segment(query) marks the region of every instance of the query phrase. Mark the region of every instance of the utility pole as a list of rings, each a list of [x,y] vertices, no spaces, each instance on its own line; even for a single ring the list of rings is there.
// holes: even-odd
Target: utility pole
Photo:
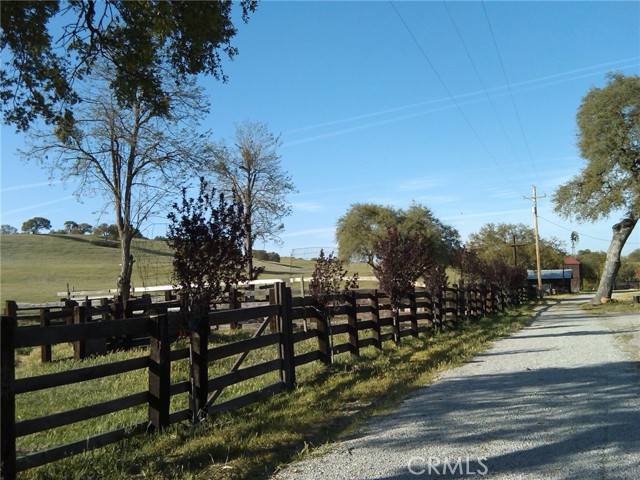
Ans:
[[[508,246],[513,249],[512,250],[512,254],[513,266],[517,268],[517,248],[519,247],[526,246],[526,244],[517,244],[516,242],[516,238],[515,234],[512,234],[512,243]]]
[[[537,272],[538,294],[539,295],[542,289],[541,274],[540,262],[539,245],[538,225],[537,206],[537,199],[546,197],[546,195],[539,197],[536,194],[536,188],[534,184],[532,187],[532,197],[523,197],[526,199],[532,199],[533,205],[532,209],[534,220],[535,246]]]

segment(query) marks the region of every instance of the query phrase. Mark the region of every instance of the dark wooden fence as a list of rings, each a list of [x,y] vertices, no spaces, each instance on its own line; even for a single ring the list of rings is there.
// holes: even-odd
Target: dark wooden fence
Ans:
[[[506,292],[493,288],[443,288],[437,296],[418,289],[406,298],[399,311],[394,314],[385,293],[375,290],[352,291],[338,300],[331,319],[322,316],[310,297],[292,298],[290,289],[280,282],[269,294],[270,304],[247,308],[213,311],[190,323],[188,346],[179,348],[174,341],[181,326],[170,319],[169,303],[152,304],[138,317],[110,320],[104,309],[75,305],[71,313],[64,309],[40,312],[38,325],[19,327],[15,302],[7,302],[1,321],[1,428],[2,478],[15,479],[16,473],[119,441],[128,436],[162,428],[176,422],[189,420],[195,423],[206,415],[242,407],[284,390],[293,388],[296,381],[296,368],[316,360],[329,365],[335,356],[346,352],[358,356],[361,349],[371,346],[380,350],[385,341],[401,342],[401,338],[444,327],[463,319],[474,319],[519,303],[527,297],[524,290]],[[120,374],[141,369],[148,370],[148,385],[145,389],[109,400],[44,416],[16,421],[16,395]],[[41,347],[43,357],[50,354],[50,345],[73,341],[75,353],[85,353],[91,343],[104,344],[106,338],[142,338],[149,338],[149,348],[139,357],[38,376],[15,379],[15,351],[22,348]],[[42,451],[16,457],[16,438],[147,404],[149,418],[139,423],[105,432]],[[256,320],[258,327],[251,338],[215,346],[209,343],[210,329]],[[278,380],[257,389],[220,402],[221,392],[227,387],[276,371]],[[248,353],[262,348],[275,349],[275,358],[240,369]],[[218,359],[239,356],[227,373],[210,378],[210,364]],[[189,379],[171,383],[172,362],[189,359]],[[188,402],[171,412],[171,398],[180,394],[188,394]],[[295,346],[311,339],[314,348],[295,354]]]

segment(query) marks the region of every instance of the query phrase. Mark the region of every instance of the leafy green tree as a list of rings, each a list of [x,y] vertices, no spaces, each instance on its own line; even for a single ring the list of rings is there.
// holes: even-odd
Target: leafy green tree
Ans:
[[[92,225],[91,225],[87,223],[81,223],[77,225],[76,232],[79,234],[83,235],[87,234],[91,234],[93,229]]]
[[[623,262],[618,273],[618,277],[617,278],[619,282],[626,284],[630,284],[634,283],[638,281],[638,277],[637,275],[638,269],[637,265],[630,263]]]
[[[51,223],[48,219],[41,217],[35,217],[28,220],[23,223],[21,228],[22,232],[34,234],[38,234],[43,229],[47,230],[51,229]]]
[[[449,264],[460,243],[459,233],[452,227],[446,225],[439,221],[427,207],[413,203],[408,210],[399,209],[368,203],[355,203],[337,222],[336,238],[339,248],[339,254],[342,259],[352,261],[364,261],[373,267],[375,263],[374,244],[388,235],[389,229],[396,228],[401,235],[406,236],[417,233],[430,240],[432,253],[437,261],[442,264]]]
[[[113,66],[113,75],[108,81],[108,88],[114,95],[120,107],[133,108],[136,103],[143,103],[154,110],[154,115],[167,116],[170,112],[164,100],[168,94],[165,81],[168,75],[176,82],[182,82],[203,73],[225,80],[221,65],[223,54],[232,59],[239,52],[230,42],[237,32],[231,20],[233,2],[229,0],[202,2],[147,2],[112,0],[80,0],[66,1],[55,0],[44,2],[0,2],[1,29],[0,46],[3,52],[3,67],[0,79],[0,96],[2,100],[5,123],[14,124],[23,131],[39,117],[50,123],[72,124],[75,113],[72,109],[82,99],[76,88],[95,66],[105,61]],[[241,0],[239,4],[245,23],[258,2],[254,0]],[[4,51],[11,53],[5,60]]]
[[[397,212],[390,207],[365,203],[355,203],[349,209],[337,222],[336,238],[338,245],[340,258],[346,261],[364,261],[373,267],[375,258],[374,245],[377,240],[384,238],[388,231],[399,223]]]
[[[74,221],[69,220],[64,222],[64,228],[66,233],[70,234],[77,233],[78,228],[78,224]]]
[[[268,252],[264,250],[259,249],[257,250],[253,250],[253,258],[257,260],[264,261],[269,261],[279,263],[280,261],[280,255],[275,252]]]
[[[595,221],[609,217],[613,213],[621,212],[623,218],[612,227],[612,238],[598,289],[592,301],[596,305],[603,298],[611,298],[616,276],[621,264],[620,259],[621,251],[640,218],[640,75],[625,76],[619,73],[608,74],[608,84],[602,88],[592,88],[584,97],[577,113],[578,137],[578,147],[587,164],[579,174],[558,188],[553,197],[556,211],[565,218],[574,218],[580,221]]]
[[[450,264],[455,253],[461,244],[459,232],[453,227],[446,225],[436,218],[432,211],[428,208],[417,203],[413,203],[407,210],[399,210],[398,215],[400,219],[399,229],[406,234],[417,232],[425,236],[430,241],[433,256],[440,264],[445,265]]]
[[[269,252],[267,255],[267,260],[272,262],[279,263],[280,263],[281,259],[280,255],[278,253],[274,252]]]
[[[635,250],[630,253],[630,254],[626,256],[626,260],[630,262],[633,262],[640,263],[640,249],[635,249]]]
[[[199,88],[190,81],[163,85],[165,107],[171,115],[163,116],[141,96],[128,107],[121,106],[114,92],[105,87],[113,74],[113,68],[94,66],[91,78],[84,79],[88,87],[80,93],[83,101],[75,107],[75,124],[58,126],[52,130],[30,131],[31,148],[24,154],[26,159],[34,159],[50,170],[51,175],[77,184],[76,196],[102,194],[107,206],[113,208],[121,252],[121,289],[124,300],[128,298],[134,261],[131,245],[142,223],[152,215],[165,208],[169,200],[190,175],[190,168],[203,157],[206,135],[198,132],[199,122],[207,111],[208,104]]]
[[[535,244],[535,233],[533,229],[523,224],[487,223],[477,232],[469,235],[468,247],[476,252],[480,259],[487,263],[497,259],[509,265],[513,265],[513,239],[522,246],[517,247],[517,265],[530,269],[536,269]],[[555,238],[547,239],[540,238],[540,248],[541,267],[546,269],[561,268],[565,254],[562,243]]]
[[[291,214],[291,208],[286,196],[296,191],[290,175],[282,169],[278,149],[281,144],[280,138],[269,132],[267,124],[256,122],[245,122],[236,126],[235,141],[231,147],[222,141],[213,147],[213,157],[205,163],[205,167],[214,175],[217,188],[228,196],[233,194],[243,207],[245,238],[244,252],[248,259],[247,274],[250,279],[256,279],[259,272],[253,265],[253,246],[256,240],[280,242],[279,234],[284,230],[283,218]]]
[[[7,224],[2,224],[0,227],[0,234],[17,234],[18,232],[17,228]]]
[[[94,228],[92,234],[101,237],[106,241],[111,240],[117,240],[119,236],[117,226],[113,224],[110,225],[106,223],[103,223]]]
[[[588,249],[578,251],[577,258],[581,263],[581,272],[583,283],[585,289],[595,289],[598,285],[600,279],[604,270],[604,266],[606,261],[606,253],[601,251],[593,252]]]

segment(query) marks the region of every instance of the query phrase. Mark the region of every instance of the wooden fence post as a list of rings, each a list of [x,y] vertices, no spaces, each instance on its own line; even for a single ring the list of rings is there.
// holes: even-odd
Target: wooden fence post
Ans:
[[[373,290],[370,297],[371,311],[371,318],[373,323],[372,334],[373,340],[373,344],[376,349],[381,350],[382,348],[381,336],[380,317],[379,305],[378,296],[378,290]]]
[[[498,308],[500,312],[504,312],[505,308],[504,299],[504,290],[501,286],[501,288],[497,289],[497,298]]]
[[[465,297],[466,309],[466,313],[465,315],[467,319],[472,320],[474,319],[473,311],[474,299],[473,301],[472,291],[470,286],[465,287],[465,294],[464,292]]]
[[[51,362],[52,358],[52,347],[49,343],[48,345],[41,345],[41,362],[44,363]],[[40,309],[40,327],[45,328],[50,326],[50,320],[48,315],[51,309],[48,308]]]
[[[6,316],[17,318],[17,316],[18,306],[16,302],[12,300],[6,300],[4,306],[3,315]]]
[[[152,310],[150,314],[150,324],[151,328],[150,337],[149,372],[149,398],[148,415],[149,421],[154,428],[160,430],[169,425],[170,405],[170,371],[171,367],[170,354],[169,329],[167,308]]]
[[[462,320],[467,320],[466,310],[467,300],[466,295],[466,291],[463,284],[458,286],[457,296],[458,300],[458,318]]]
[[[240,296],[238,290],[235,288],[231,288],[229,292],[229,302],[228,309],[237,309],[241,308]],[[230,327],[233,331],[234,330],[242,327],[238,322],[231,322]]]
[[[208,337],[210,328],[209,326],[208,313],[206,309],[195,306],[190,313],[193,326],[191,330],[190,337],[191,356],[190,361],[190,373],[191,381],[190,406],[192,414],[192,420],[193,424],[197,424],[206,414],[206,405],[208,394]]]
[[[443,312],[443,307],[442,302],[443,304],[442,290],[436,295],[432,295],[433,307],[433,311],[434,321],[441,329],[444,323]]]
[[[78,302],[77,302],[73,300],[65,300],[64,305],[65,310],[69,310],[71,314],[69,315],[71,316],[66,317],[66,324],[73,324],[74,320],[73,311],[76,306],[78,306]]]
[[[73,342],[74,356],[74,360],[83,360],[86,356],[86,342],[81,340]],[[86,307],[82,306],[75,306],[73,312],[73,323],[78,324],[85,323],[86,315]]]
[[[395,345],[400,345],[400,312],[399,307],[392,307],[392,334]]]
[[[6,480],[14,480],[16,476],[16,441],[15,418],[15,359],[14,336],[17,325],[17,317],[13,316],[2,316],[0,322],[0,347],[1,377],[0,384],[1,390],[0,394],[2,407],[0,411],[1,449],[1,477]],[[5,311],[13,311],[9,309]]]
[[[360,356],[359,347],[357,316],[357,301],[355,291],[350,291],[347,295],[347,299],[348,307],[347,305],[348,328],[349,349],[350,353],[356,356]]]
[[[496,313],[499,311],[498,304],[497,288],[493,283],[491,286],[491,307],[492,313]]]
[[[495,302],[495,298],[493,294],[493,284],[490,284],[488,289],[487,290],[487,313],[490,314],[496,313]]]
[[[100,298],[100,303],[101,317],[103,321],[107,321],[110,320],[110,310],[108,304],[109,300],[106,298]]]
[[[415,287],[412,293],[411,291],[408,295],[410,307],[411,335],[416,338],[418,337],[418,330],[417,309],[416,294]]]
[[[316,320],[316,328],[318,332],[318,349],[321,356],[320,360],[327,366],[331,365],[332,356],[331,354],[329,322],[324,313],[321,309],[317,309]]]
[[[448,308],[451,308],[452,319],[452,323],[457,326],[458,322],[458,288],[453,288],[448,290],[448,299],[447,303],[452,305]]]
[[[278,282],[275,287],[276,301],[281,306],[278,321],[278,327],[281,337],[280,341],[279,354],[282,364],[280,375],[281,380],[285,383],[285,388],[292,389],[295,387],[295,361],[294,354],[292,308],[291,289],[287,287],[284,282]]]

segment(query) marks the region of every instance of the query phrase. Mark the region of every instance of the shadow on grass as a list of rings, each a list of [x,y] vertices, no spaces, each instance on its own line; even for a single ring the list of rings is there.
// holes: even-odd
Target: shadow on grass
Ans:
[[[237,439],[257,439],[242,448],[232,448],[226,452],[225,461],[229,460],[232,464],[225,473],[214,478],[238,479],[265,478],[282,464],[295,460],[302,452],[349,434],[353,427],[374,412],[384,411],[395,405],[416,388],[416,382],[420,383],[426,372],[435,370],[444,365],[455,365],[471,358],[477,350],[469,350],[465,343],[472,336],[477,343],[484,344],[502,335],[482,330],[496,320],[487,318],[476,324],[467,323],[447,332],[412,339],[401,347],[386,346],[384,355],[373,358],[353,359],[352,363],[338,364],[309,376],[294,391],[274,396],[267,401],[227,415],[223,421],[234,425],[233,437]],[[211,457],[212,449],[202,446],[190,451],[188,458],[176,458],[168,468],[173,471],[188,468],[195,461],[202,465],[220,464],[223,459]],[[254,419],[249,424],[242,420],[247,416]],[[264,444],[255,437],[270,439]],[[425,353],[417,358],[417,352]],[[244,463],[240,468],[238,462]]]

